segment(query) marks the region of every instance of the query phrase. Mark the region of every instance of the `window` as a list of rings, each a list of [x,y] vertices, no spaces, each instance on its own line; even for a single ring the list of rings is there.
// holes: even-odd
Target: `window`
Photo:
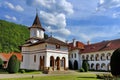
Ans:
[[[71,55],[73,59],[73,54],[71,54]]]
[[[60,45],[57,44],[56,47],[56,49],[60,49]]]
[[[21,62],[23,62],[23,57],[22,55]]]
[[[83,54],[82,56],[82,60],[85,60],[85,56]]]
[[[34,55],[34,62],[36,62],[36,55]]]
[[[76,59],[76,52],[74,55]]]

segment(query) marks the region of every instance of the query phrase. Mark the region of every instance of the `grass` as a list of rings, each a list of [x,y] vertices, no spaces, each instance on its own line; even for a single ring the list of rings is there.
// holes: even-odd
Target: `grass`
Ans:
[[[54,76],[56,75],[52,76],[54,75],[50,76],[52,75],[48,76],[42,76],[36,77],[35,75],[32,79],[32,75],[31,77],[23,78],[18,78],[4,79],[1,80],[98,80],[96,77],[96,75],[91,73],[81,73],[79,74],[74,74],[72,75],[73,74],[69,75],[71,74],[67,75],[62,74],[64,75],[60,75]]]

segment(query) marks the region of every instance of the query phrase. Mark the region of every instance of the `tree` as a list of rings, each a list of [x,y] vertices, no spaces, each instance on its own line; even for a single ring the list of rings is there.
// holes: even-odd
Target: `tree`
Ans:
[[[29,35],[29,31],[28,27],[21,25],[6,21],[2,20],[0,20],[0,52],[7,52],[5,53],[14,52],[20,52],[18,45],[19,46],[20,46],[24,44],[26,39],[28,39],[30,34]]]
[[[112,75],[116,76],[120,75],[120,62],[119,64],[120,58],[120,48],[119,48],[115,50],[112,55],[111,58],[110,62],[111,70]]]
[[[4,68],[3,67],[3,61],[0,57],[0,69]]]
[[[9,60],[8,64],[8,68],[7,68],[9,73],[17,73],[19,71],[20,65],[19,67],[20,63],[18,59],[17,59],[16,55],[12,55],[10,59]]]
[[[88,70],[88,64],[87,60],[83,60],[82,65],[82,67],[86,73]]]

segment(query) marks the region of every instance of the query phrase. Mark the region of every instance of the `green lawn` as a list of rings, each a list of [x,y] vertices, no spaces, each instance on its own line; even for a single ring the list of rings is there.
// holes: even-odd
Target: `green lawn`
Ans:
[[[79,74],[76,75],[72,74],[74,75],[70,74],[68,75],[64,75],[50,76],[43,76],[37,77],[31,78],[33,77],[24,78],[20,78],[16,79],[18,78],[10,79],[1,79],[4,80],[99,80],[97,79],[95,74],[87,73],[81,73],[78,75]]]

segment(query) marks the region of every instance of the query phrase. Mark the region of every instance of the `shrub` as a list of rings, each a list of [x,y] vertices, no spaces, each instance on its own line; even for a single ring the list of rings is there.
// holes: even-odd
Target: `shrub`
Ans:
[[[9,60],[7,69],[9,73],[17,73],[18,72],[20,67],[20,63],[16,56],[17,55],[12,55],[10,59]]]
[[[113,76],[110,74],[97,74],[96,77],[97,75],[97,79],[109,80],[113,80]]]
[[[81,67],[79,71],[81,72],[83,72],[86,71],[82,68]]]
[[[25,73],[25,70],[22,70],[19,72],[24,73]]]
[[[83,60],[82,67],[86,73],[88,70],[88,64],[87,60]]]
[[[0,69],[4,68],[3,67],[3,61],[0,57]]]
[[[117,61],[120,61],[120,48],[119,48],[115,50],[112,55],[111,58],[110,63],[112,76],[113,75],[115,76],[120,75],[120,63]]]

